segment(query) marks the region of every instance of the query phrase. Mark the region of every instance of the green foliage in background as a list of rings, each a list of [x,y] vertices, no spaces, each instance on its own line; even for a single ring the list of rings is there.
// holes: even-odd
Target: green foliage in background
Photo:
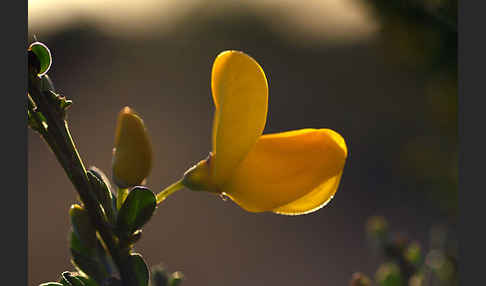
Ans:
[[[403,143],[402,152],[400,158],[405,174],[417,177],[420,185],[417,189],[426,191],[430,196],[432,202],[439,205],[444,212],[454,220],[457,215],[458,190],[457,183],[458,145],[457,104],[458,98],[457,87],[458,83],[457,78],[457,12],[458,0],[376,0],[367,2],[382,25],[381,38],[384,48],[385,57],[395,68],[413,71],[422,75],[425,79],[424,88],[427,106],[426,115],[423,119],[424,124],[427,128],[427,132]]]
[[[432,229],[430,233],[429,245],[427,250],[417,242],[401,234],[391,232],[387,222],[383,217],[379,216],[369,217],[366,226],[366,231],[369,242],[375,252],[381,256],[383,261],[377,268],[372,279],[365,274],[358,272],[353,275],[350,282],[350,286],[369,286],[373,285],[382,286],[429,286],[433,285],[448,286],[455,286],[459,285],[458,277],[457,242],[447,233],[448,229],[443,226],[438,226]]]
[[[433,227],[430,231],[429,247],[426,248],[402,235],[392,234],[385,218],[380,216],[372,217],[367,222],[366,229],[372,248],[382,256],[384,262],[378,266],[373,280],[362,273],[355,273],[350,282],[351,286],[367,285],[392,286],[428,286],[432,285],[449,286],[458,286],[458,266],[457,241],[454,237],[454,228],[458,211],[457,158],[458,154],[457,147],[458,135],[457,126],[457,72],[457,0],[426,0],[422,1],[406,0],[375,0],[368,3],[373,9],[383,28],[381,34],[386,58],[397,68],[416,71],[425,77],[425,95],[429,104],[429,118],[432,123],[429,134],[417,138],[413,138],[404,143],[401,159],[406,170],[414,175],[425,186],[425,190],[430,196],[431,202],[438,205],[449,217],[444,225]]]

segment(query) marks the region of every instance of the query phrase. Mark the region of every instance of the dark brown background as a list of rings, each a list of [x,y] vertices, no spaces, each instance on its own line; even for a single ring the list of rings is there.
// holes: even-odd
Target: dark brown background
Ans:
[[[186,276],[185,285],[345,285],[354,271],[361,271],[373,275],[379,259],[370,252],[363,226],[369,216],[377,214],[386,216],[394,230],[402,231],[427,248],[428,231],[431,226],[448,220],[437,200],[426,192],[433,184],[422,176],[443,177],[454,173],[454,134],[455,115],[446,112],[453,107],[440,105],[430,93],[430,74],[415,66],[422,61],[419,57],[407,58],[385,37],[388,25],[381,23],[375,33],[354,41],[340,41],[324,37],[316,41],[294,33],[290,26],[288,35],[276,32],[267,19],[254,10],[236,9],[212,14],[189,14],[170,32],[155,32],[142,36],[107,34],[88,18],[57,30],[38,30],[30,25],[29,32],[50,47],[54,60],[50,73],[58,92],[75,101],[68,115],[72,133],[86,166],[95,165],[109,174],[116,116],[123,106],[129,105],[141,114],[150,132],[155,151],[155,164],[147,185],[156,192],[179,178],[187,168],[206,156],[209,150],[213,108],[210,96],[210,73],[212,62],[219,52],[229,49],[242,50],[254,57],[263,67],[269,82],[269,113],[265,133],[310,127],[334,129],[343,135],[348,144],[349,156],[340,187],[332,203],[314,214],[296,217],[247,213],[230,201],[224,202],[216,196],[184,190],[171,197],[158,208],[155,216],[145,228],[137,248],[151,265],[163,262],[170,271],[182,270]],[[67,213],[70,203],[77,201],[74,189],[44,142],[29,129],[29,283],[33,285],[57,279],[61,271],[70,270],[68,243],[69,222]],[[409,33],[400,39],[410,40]]]

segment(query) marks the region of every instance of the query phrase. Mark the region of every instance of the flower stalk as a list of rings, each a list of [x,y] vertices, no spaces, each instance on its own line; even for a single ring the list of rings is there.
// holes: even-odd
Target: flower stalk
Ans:
[[[158,204],[162,203],[166,198],[175,192],[185,187],[183,183],[183,180],[182,179],[172,184],[166,188],[156,195],[157,203]]]

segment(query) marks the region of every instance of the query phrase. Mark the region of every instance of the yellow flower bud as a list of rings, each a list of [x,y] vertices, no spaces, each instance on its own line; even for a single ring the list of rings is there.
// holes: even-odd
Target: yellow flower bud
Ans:
[[[152,145],[142,119],[129,107],[125,107],[119,114],[115,134],[115,146],[113,150],[113,163],[112,167],[114,182],[121,188],[125,188],[142,184],[145,179],[150,173],[152,165]]]
[[[347,149],[344,139],[335,131],[328,129],[304,129],[274,134],[262,135],[266,122],[268,99],[268,84],[263,70],[255,60],[242,52],[234,51],[225,51],[217,56],[212,69],[212,94],[216,109],[213,124],[213,149],[208,158],[200,162],[185,173],[182,183],[190,189],[207,191],[228,196],[245,210],[252,212],[271,211],[278,214],[295,215],[313,212],[325,205],[333,198],[340,181],[347,156]]]

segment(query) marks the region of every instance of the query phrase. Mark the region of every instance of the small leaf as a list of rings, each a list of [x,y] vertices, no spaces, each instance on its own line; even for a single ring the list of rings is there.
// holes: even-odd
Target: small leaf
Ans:
[[[86,248],[90,249],[94,248],[97,239],[96,235],[96,231],[92,224],[89,216],[88,211],[81,206],[77,204],[73,204],[70,208],[69,213],[71,220],[72,227],[74,232],[81,242]]]
[[[93,166],[87,172],[90,181],[93,187],[93,189],[97,198],[104,210],[108,218],[111,223],[115,223],[115,211],[116,207],[114,207],[113,202],[113,195],[110,189],[109,181],[102,171],[97,168]]]
[[[40,86],[42,91],[51,91],[55,93],[55,90],[54,85],[52,81],[48,75],[46,74],[42,76],[41,77],[41,83],[40,81],[41,86]]]
[[[82,244],[77,235],[73,232],[71,232],[70,239],[70,248],[75,250],[75,251],[83,253],[88,253],[92,251]]]
[[[39,112],[35,103],[30,94],[27,94],[28,111],[28,126],[32,128],[34,131],[41,132],[46,129],[47,129],[47,121],[46,119],[41,112]]]
[[[60,283],[61,283],[66,286],[87,286],[76,276],[79,274],[66,271],[61,274]]]
[[[113,189],[110,183],[110,181],[104,172],[98,168],[94,166],[93,166],[88,169],[101,181],[102,181],[108,190],[109,192],[108,196],[114,200],[117,197],[115,197]],[[116,203],[112,205],[116,210]]]
[[[75,266],[77,270],[91,277],[97,281],[103,281],[107,277],[107,273],[100,264],[89,257],[75,251],[71,249],[72,258],[71,263]]]
[[[156,198],[152,191],[144,187],[137,186],[132,189],[120,209],[118,215],[117,224],[118,230],[122,233],[130,235],[135,231],[139,229],[150,219],[154,212],[156,207]]]
[[[40,124],[38,124],[37,120],[33,117],[37,115],[37,114],[41,115],[40,113],[34,114],[37,112],[28,110],[27,112],[28,116],[28,126],[32,129],[37,132],[42,132],[42,128]]]
[[[51,53],[48,47],[44,44],[40,42],[34,42],[29,46],[28,50],[32,52],[36,57],[39,62],[39,75],[41,76],[47,73],[51,66],[52,62],[52,58]]]
[[[130,260],[132,264],[133,268],[135,272],[137,284],[139,286],[147,286],[149,282],[149,272],[148,268],[141,255],[137,253],[132,253],[130,256]]]
[[[98,286],[99,284],[97,283],[92,279],[88,277],[85,277],[80,275],[76,277],[78,278],[78,279],[82,281],[85,286]]]
[[[87,276],[91,277],[99,283],[103,281],[108,277],[111,272],[112,266],[110,262],[108,262],[108,258],[102,259],[102,256],[107,256],[103,249],[100,251],[95,251],[103,247],[98,243],[98,249],[86,249],[79,240],[77,236],[72,231],[71,236],[71,246],[70,248],[72,257],[71,262],[78,271],[83,273]]]

